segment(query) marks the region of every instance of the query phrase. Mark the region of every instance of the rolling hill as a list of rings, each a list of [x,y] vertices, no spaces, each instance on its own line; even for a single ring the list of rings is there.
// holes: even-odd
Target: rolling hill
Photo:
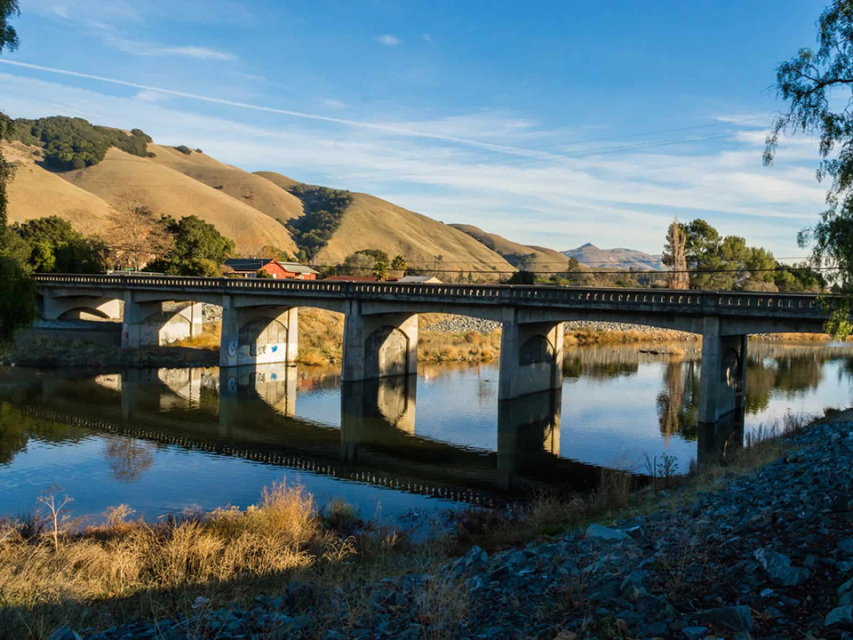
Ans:
[[[565,268],[568,263],[568,257],[555,250],[537,246],[520,244],[507,239],[499,235],[486,232],[476,226],[464,224],[451,224],[450,226],[466,234],[500,255],[515,267],[538,272],[557,272]]]
[[[635,250],[623,248],[618,248],[607,250],[600,249],[592,244],[588,243],[574,249],[564,251],[563,255],[576,258],[579,262],[593,269],[627,269],[634,268],[642,270],[664,270],[660,255],[654,255]]]
[[[84,120],[59,117],[22,121],[16,142],[2,142],[3,153],[18,166],[17,176],[10,186],[9,223],[52,215],[65,217],[79,230],[90,235],[102,232],[110,225],[111,212],[130,198],[150,208],[154,213],[178,217],[194,215],[216,226],[222,234],[235,241],[239,255],[259,255],[264,246],[273,246],[294,256],[300,250],[284,223],[303,219],[309,211],[298,193],[301,182],[275,172],[248,173],[199,151],[156,144],[140,130],[123,131],[106,127],[94,127]],[[353,252],[364,249],[380,249],[390,256],[405,255],[411,266],[465,272],[513,271],[513,266],[500,255],[462,231],[368,194],[352,193],[352,201],[341,214],[337,226],[315,258],[317,264],[336,264]],[[125,145],[123,135],[134,142],[123,151]]]

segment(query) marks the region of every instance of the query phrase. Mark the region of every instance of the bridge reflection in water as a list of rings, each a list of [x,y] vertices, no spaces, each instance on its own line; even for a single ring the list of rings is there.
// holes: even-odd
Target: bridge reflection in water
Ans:
[[[560,456],[561,390],[548,391],[498,403],[496,452],[419,436],[416,429],[417,376],[404,376],[340,384],[340,428],[296,415],[298,386],[304,381],[296,367],[280,364],[224,368],[131,370],[125,373],[71,379],[52,373],[17,377],[12,394],[5,393],[32,415],[144,440],[165,443],[328,475],[463,501],[482,502],[536,488],[559,487],[585,491],[596,487],[600,468]],[[698,434],[698,456],[700,463],[743,444],[743,419],[701,428]],[[339,381],[332,376],[325,384],[336,389]],[[127,475],[131,475],[132,460],[126,461]]]

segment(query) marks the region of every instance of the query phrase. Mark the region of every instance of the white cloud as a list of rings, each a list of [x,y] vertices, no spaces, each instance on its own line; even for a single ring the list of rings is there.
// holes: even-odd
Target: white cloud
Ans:
[[[175,57],[185,57],[203,60],[234,61],[239,58],[231,52],[196,46],[172,46],[149,42],[138,41],[112,35],[107,33],[103,38],[107,44],[132,55],[158,57],[162,56]]]
[[[236,60],[237,56],[230,52],[195,46],[175,46],[173,47],[163,47],[154,49],[151,55],[182,56],[199,59],[222,60]]]
[[[135,95],[135,99],[151,103],[159,103],[169,99],[168,95],[159,92],[148,90],[141,90]]]
[[[375,37],[374,40],[379,43],[388,46],[396,46],[402,44],[402,40],[396,36],[391,34],[384,34]]]
[[[426,34],[422,34],[421,39],[429,43],[433,43],[434,42],[431,35],[424,33]]]
[[[321,98],[320,103],[327,107],[335,109],[341,109],[347,106],[344,102],[339,100],[326,98]]]

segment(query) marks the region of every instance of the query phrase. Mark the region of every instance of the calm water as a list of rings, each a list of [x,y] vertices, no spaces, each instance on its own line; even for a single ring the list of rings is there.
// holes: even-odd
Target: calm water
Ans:
[[[337,372],[312,368],[160,369],[89,373],[0,368],[0,517],[32,511],[38,496],[53,484],[74,498],[75,515],[100,515],[108,506],[125,503],[148,518],[196,507],[207,510],[229,504],[244,507],[257,501],[261,488],[277,480],[303,484],[321,503],[338,498],[358,506],[363,516],[387,518],[462,502],[487,502],[546,486],[592,487],[602,465],[644,471],[646,456],[674,455],[682,472],[696,459],[720,447],[723,437],[737,444],[746,432],[781,419],[787,411],[819,414],[826,407],[846,408],[852,404],[853,350],[846,347],[751,343],[747,381],[747,411],[744,429],[716,433],[696,427],[699,386],[698,352],[678,357],[646,355],[634,347],[581,347],[567,354],[563,389],[510,402],[497,402],[498,364],[422,366],[418,376],[342,387]]]

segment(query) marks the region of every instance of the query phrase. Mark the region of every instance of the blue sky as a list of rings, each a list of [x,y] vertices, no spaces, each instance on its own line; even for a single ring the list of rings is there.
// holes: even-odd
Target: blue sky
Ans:
[[[246,170],[275,170],[302,181],[372,193],[442,221],[474,224],[521,242],[565,249],[589,242],[605,248],[623,246],[659,253],[666,226],[676,214],[682,221],[703,217],[725,234],[739,234],[783,257],[806,255],[796,244],[796,231],[813,223],[823,208],[824,190],[816,181],[817,144],[803,136],[784,140],[774,167],[762,167],[763,140],[774,113],[783,107],[771,89],[777,64],[815,41],[815,22],[825,3],[811,0],[671,1],[538,2],[458,1],[289,2],[216,0],[21,0],[22,16],[15,21],[22,44],[17,52],[3,54],[0,66],[0,108],[13,117],[78,115],[98,124],[143,129],[161,143],[195,147]]]

